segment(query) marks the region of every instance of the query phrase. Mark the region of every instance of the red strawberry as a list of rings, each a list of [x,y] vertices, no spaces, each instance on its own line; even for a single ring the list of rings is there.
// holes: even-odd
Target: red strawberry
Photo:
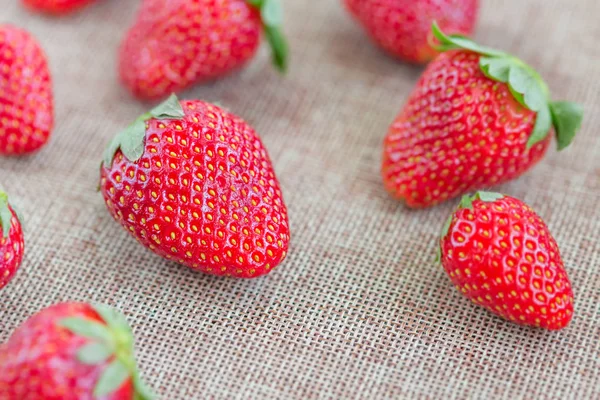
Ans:
[[[395,196],[403,200],[411,207],[427,207],[476,189],[487,187],[514,179],[528,170],[543,157],[549,145],[552,125],[556,133],[559,151],[569,145],[580,126],[583,114],[580,105],[564,102],[551,102],[547,86],[532,68],[510,55],[477,45],[470,40],[457,36],[447,37],[434,25],[434,33],[440,41],[440,50],[448,50],[431,63],[420,79],[404,108],[393,123],[385,140],[382,173],[386,188]]]
[[[39,12],[51,14],[65,14],[70,13],[79,9],[94,1],[95,0],[21,0],[24,5],[32,10]]]
[[[11,155],[19,155],[33,152],[39,149],[48,141],[53,125],[53,99],[50,75],[45,54],[37,42],[28,32],[12,26],[0,24],[0,154]]]
[[[289,239],[287,212],[271,162],[263,145],[253,129],[240,118],[216,106],[200,101],[180,101],[173,95],[168,100],[149,113],[142,116],[113,140],[105,153],[101,176],[101,189],[110,213],[145,246],[161,256],[210,274],[252,278],[268,273],[285,258]]]
[[[13,334],[7,343],[0,347],[0,398],[4,400],[34,399],[39,400],[115,400],[152,399],[153,396],[140,379],[133,352],[133,337],[127,322],[121,314],[105,306],[92,306],[82,303],[61,303],[47,308],[37,313],[20,326]]]
[[[7,285],[14,275],[20,266],[22,261],[24,249],[24,242],[22,229],[17,215],[8,203],[8,197],[4,192],[0,191],[0,289]]]
[[[573,294],[557,245],[544,222],[529,206],[514,198],[491,192],[479,192],[472,196],[464,196],[458,208],[445,224],[441,240],[441,261],[453,284],[468,298],[499,316],[517,323],[554,330],[566,327],[573,316]]]
[[[138,97],[148,99],[160,98],[198,83],[219,77],[246,64],[255,54],[259,44],[261,28],[273,49],[274,64],[281,70],[285,70],[287,62],[287,46],[280,29],[282,15],[278,0],[146,0],[133,26],[127,34],[122,44],[120,54],[120,74],[125,85]]]
[[[473,32],[478,12],[479,0],[345,0],[346,5],[353,15],[364,27],[372,38],[383,48],[393,55],[400,58],[413,63],[425,63],[433,59],[436,53],[429,43],[430,28],[433,21],[438,21],[442,29],[448,32],[456,34],[469,35]]]

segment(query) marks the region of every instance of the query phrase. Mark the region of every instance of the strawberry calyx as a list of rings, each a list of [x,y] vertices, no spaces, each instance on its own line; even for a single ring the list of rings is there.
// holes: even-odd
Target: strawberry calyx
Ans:
[[[479,62],[481,71],[490,79],[507,84],[510,91],[516,101],[528,109],[536,113],[536,119],[533,130],[527,142],[528,149],[546,138],[553,126],[556,134],[558,151],[568,147],[574,138],[581,125],[583,118],[583,107],[576,103],[560,101],[551,101],[549,88],[542,78],[533,68],[514,56],[476,43],[467,37],[460,35],[445,35],[437,24],[433,21],[432,28],[433,36],[437,39],[438,43],[432,45],[434,49],[441,52],[459,49],[471,51],[481,55]]]
[[[264,33],[271,47],[273,63],[281,72],[286,72],[288,64],[288,45],[282,30],[283,18],[283,11],[280,0],[245,0],[249,5],[259,11],[262,23]]]
[[[8,236],[10,232],[12,215],[8,202],[8,195],[0,190],[0,225],[2,228],[0,239]]]
[[[94,305],[94,309],[100,316],[106,324],[93,320],[80,317],[71,317],[60,320],[59,325],[74,334],[91,340],[77,351],[77,360],[86,365],[96,365],[111,360],[100,376],[94,388],[94,397],[106,396],[118,390],[128,379],[132,379],[136,400],[151,400],[156,397],[149,388],[142,382],[134,356],[133,347],[134,341],[132,332],[126,320],[122,314],[112,308],[102,305]]]
[[[458,209],[473,209],[473,201],[478,200],[485,202],[491,203],[496,201],[504,197],[504,195],[499,193],[493,192],[482,191],[478,191],[471,195],[464,195],[461,199]]]
[[[133,163],[143,157],[145,145],[146,121],[153,119],[182,119],[185,115],[184,111],[176,95],[172,94],[169,98],[150,111],[144,114],[139,117],[123,131],[116,135],[105,150],[103,156],[103,166],[110,167],[117,151],[121,150],[124,156]]]
[[[442,253],[441,242],[448,234],[453,220],[456,212],[461,209],[473,209],[473,203],[476,199],[485,202],[494,202],[504,197],[504,195],[499,193],[493,192],[482,191],[478,191],[471,195],[467,194],[462,197],[459,204],[446,221],[443,226],[440,237],[440,244],[438,247],[438,253],[436,258],[436,262],[440,262]]]

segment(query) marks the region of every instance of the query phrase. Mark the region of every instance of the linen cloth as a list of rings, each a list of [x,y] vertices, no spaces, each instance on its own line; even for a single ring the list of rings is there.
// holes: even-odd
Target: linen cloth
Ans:
[[[383,136],[415,84],[422,69],[395,61],[374,46],[337,0],[283,0],[292,58],[290,71],[284,78],[272,70],[266,46],[248,67],[221,80],[193,88],[180,96],[218,102],[250,122],[261,136],[273,160],[289,211],[292,239],[288,260],[266,277],[254,280],[217,279],[165,261],[143,248],[110,217],[96,188],[102,151],[112,137],[150,107],[133,99],[118,83],[116,60],[118,46],[140,3],[134,0],[102,0],[76,14],[61,18],[44,17],[24,11],[16,0],[1,0],[0,20],[26,28],[38,38],[48,55],[54,79],[57,124],[50,144],[38,154],[27,158],[0,158],[0,181],[26,219],[26,257],[15,279],[0,294],[0,341],[5,341],[18,325],[36,311],[59,301],[74,300],[106,303],[124,311],[137,336],[137,354],[144,377],[163,399],[599,399],[600,395],[600,139],[597,128],[600,124],[600,2],[593,0],[483,0],[476,40],[520,55],[545,77],[555,98],[581,102],[586,110],[585,125],[571,147],[560,154],[552,150],[537,167],[518,180],[496,189],[528,202],[547,222],[559,245],[575,292],[575,315],[570,327],[557,333],[512,325],[469,302],[456,291],[440,266],[434,263],[436,238],[455,201],[424,211],[411,211],[385,193],[379,174]]]

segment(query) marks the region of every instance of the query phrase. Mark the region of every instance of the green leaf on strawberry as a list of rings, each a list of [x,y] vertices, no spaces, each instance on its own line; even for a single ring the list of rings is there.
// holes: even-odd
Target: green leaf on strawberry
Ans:
[[[266,26],[265,29],[265,35],[273,50],[273,62],[281,71],[285,71],[287,68],[287,54],[288,52],[287,43],[280,29]]]
[[[122,314],[113,308],[102,304],[94,305],[94,309],[102,318],[111,329],[116,330],[120,330],[126,332],[131,332],[128,322]]]
[[[133,347],[133,334],[124,316],[113,308],[102,305],[92,306],[104,323],[80,317],[63,318],[58,324],[76,335],[90,339],[91,340],[77,351],[77,359],[85,365],[96,365],[111,360],[96,384],[94,391],[95,396],[105,396],[117,390],[127,379],[131,378],[136,392],[136,399],[142,399],[149,400],[155,397],[148,387],[142,382],[134,356]]]
[[[117,390],[130,376],[130,372],[127,366],[119,359],[114,359],[106,368],[100,377],[94,391],[94,395],[98,397],[105,396]]]
[[[480,45],[468,38],[462,35],[445,35],[435,20],[432,24],[432,33],[439,43],[432,46],[438,51],[441,52],[457,49],[469,50],[482,55],[489,56],[497,56],[504,55],[504,53],[494,49]]]
[[[87,364],[94,365],[102,362],[108,359],[114,353],[114,349],[110,346],[104,343],[98,342],[93,342],[87,344],[80,349],[77,353],[77,357],[82,363]]]
[[[461,199],[461,201],[459,207],[462,208],[468,209],[472,208],[472,202],[474,199],[475,198],[469,195],[464,195]]]
[[[283,23],[283,11],[280,0],[246,0],[248,4],[260,11],[261,18],[265,35],[272,49],[273,59],[273,63],[280,71],[285,72],[288,64],[288,46],[285,37],[281,28]]]
[[[566,102],[551,102],[549,89],[545,82],[535,70],[521,60],[507,53],[479,45],[470,39],[459,35],[445,35],[435,21],[432,26],[433,35],[439,42],[433,47],[440,52],[458,49],[473,51],[481,56],[479,61],[481,70],[489,79],[507,84],[515,100],[528,109],[537,113],[536,121],[532,132],[527,143],[528,149],[546,138],[553,126],[556,132],[559,151],[566,148],[571,142],[580,126],[583,116],[582,107],[574,103]]]
[[[8,202],[8,197],[6,193],[0,191],[0,224],[2,227],[2,235],[0,238],[8,237],[10,231],[11,225],[12,214],[9,207]]]
[[[274,27],[281,26],[283,21],[283,10],[281,4],[279,0],[264,0],[261,9],[261,17],[264,24],[268,26]]]
[[[149,115],[155,118],[160,119],[176,119],[183,118],[185,115],[184,111],[180,105],[179,100],[175,94],[172,94],[169,98],[150,111]],[[144,115],[148,116],[147,114]]]
[[[97,340],[108,343],[111,342],[111,333],[107,327],[99,322],[78,317],[73,317],[71,318],[66,318],[60,321],[59,325],[76,335],[91,339]]]
[[[490,203],[503,198],[504,197],[506,197],[502,194],[494,192],[478,191],[472,196],[471,207],[468,208],[472,208],[472,201],[476,199],[478,199],[484,202],[486,202]]]
[[[554,102],[550,104],[550,109],[552,116],[553,124],[555,128],[556,132],[559,150],[566,148],[570,144],[581,125],[583,117],[583,109],[579,104],[568,102]]]
[[[448,234],[453,218],[451,214],[450,217],[446,219],[446,220],[442,228],[441,234],[440,235],[440,239],[445,237]],[[442,250],[440,246],[438,244],[437,248],[437,252],[435,260],[436,264],[437,263],[441,262]]]
[[[146,121],[154,118],[163,120],[182,119],[185,114],[176,95],[172,94],[168,99],[149,112],[144,114],[138,118],[124,130],[115,136],[106,149],[103,155],[103,165],[109,168],[117,151],[121,150],[124,156],[131,161],[136,161],[140,159],[144,152],[144,142],[146,130]]]
[[[536,121],[532,132],[527,143],[527,148],[530,148],[537,143],[545,139],[549,133],[552,119],[551,118],[550,110],[546,106],[537,112]]]

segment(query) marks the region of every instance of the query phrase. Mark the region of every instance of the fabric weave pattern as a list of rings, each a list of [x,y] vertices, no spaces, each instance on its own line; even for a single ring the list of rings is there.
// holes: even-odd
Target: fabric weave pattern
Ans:
[[[102,151],[114,135],[150,107],[133,99],[118,82],[116,57],[122,36],[133,20],[139,1],[102,0],[74,15],[61,18],[44,17],[25,11],[16,0],[2,3],[1,19],[32,31],[47,52],[54,79],[56,102],[56,127],[50,144],[38,154],[27,158],[0,158],[0,182],[25,217],[26,251],[22,268],[0,295],[0,343],[29,315],[51,304],[66,300],[102,302],[122,310],[135,330],[140,367],[147,382],[165,399],[378,399],[405,398],[600,399],[600,140],[595,128],[600,125],[600,54],[598,50],[600,3],[594,0],[484,0],[476,40],[512,52],[534,66],[548,82],[555,98],[581,102],[586,110],[585,125],[571,147],[560,154],[552,150],[539,165],[516,181],[495,189],[526,201],[547,222],[560,247],[575,293],[575,316],[568,329],[553,333],[513,325],[470,303],[457,292],[440,266],[434,263],[436,238],[455,202],[422,211],[410,211],[386,194],[380,176],[383,136],[415,84],[421,69],[402,64],[377,49],[344,9],[341,1],[283,0],[292,58],[290,72],[283,78],[272,68],[266,43],[249,67],[222,80],[193,88],[179,97],[219,102],[254,126],[271,155],[289,212],[292,239],[287,260],[269,275],[252,281],[211,277],[163,260],[143,248],[112,219],[96,189]]]

